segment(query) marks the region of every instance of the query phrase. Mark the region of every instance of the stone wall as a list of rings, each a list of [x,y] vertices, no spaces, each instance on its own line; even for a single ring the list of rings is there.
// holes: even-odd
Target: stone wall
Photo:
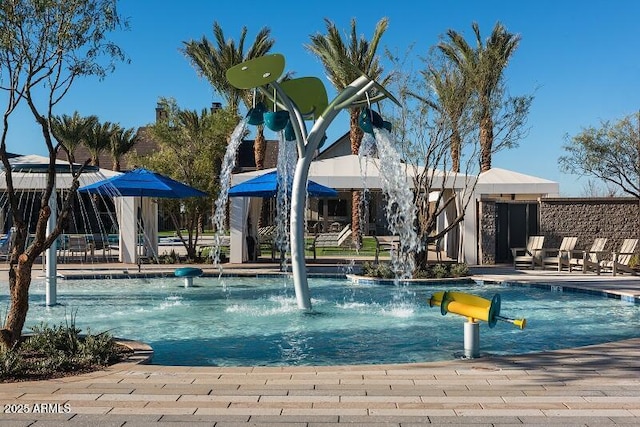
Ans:
[[[480,258],[483,265],[489,264],[492,265],[496,263],[497,212],[496,203],[493,201],[483,201],[479,203],[480,215],[480,248],[481,254]]]
[[[575,250],[589,250],[595,237],[603,237],[608,239],[605,251],[612,251],[618,249],[625,238],[640,238],[640,205],[637,199],[631,198],[548,198],[539,200],[539,234],[545,236],[544,248],[556,248],[560,246],[563,237],[578,237]],[[494,201],[482,201],[479,205],[480,237],[480,260],[482,264],[495,264],[496,256],[497,218],[497,209]],[[640,252],[640,246],[636,252]]]
[[[540,200],[540,233],[545,235],[545,247],[558,247],[564,236],[578,236],[576,249],[581,250],[589,249],[595,237],[609,238],[605,250],[616,250],[625,238],[640,238],[640,206],[638,200],[633,198],[550,198]]]

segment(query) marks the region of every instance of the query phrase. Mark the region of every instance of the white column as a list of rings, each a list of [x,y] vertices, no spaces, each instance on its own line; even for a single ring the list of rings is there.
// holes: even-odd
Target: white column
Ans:
[[[239,264],[244,261],[244,255],[246,252],[246,236],[245,232],[246,228],[246,219],[248,212],[248,199],[243,197],[231,197],[230,202],[230,263]]]
[[[137,263],[136,253],[137,241],[137,210],[139,197],[117,197],[116,202],[118,215],[119,233],[119,258],[120,262],[133,264]]]
[[[478,195],[473,195],[471,201],[469,202],[465,211],[464,219],[462,227],[462,236],[463,252],[464,258],[460,262],[465,262],[469,265],[473,265],[482,263],[478,259],[478,236],[476,227],[478,214],[477,209],[477,203],[479,199]]]
[[[141,202],[142,210],[142,215],[144,227],[143,231],[144,235],[143,245],[144,249],[143,254],[150,258],[156,258],[158,255],[158,203],[154,199],[144,197]]]

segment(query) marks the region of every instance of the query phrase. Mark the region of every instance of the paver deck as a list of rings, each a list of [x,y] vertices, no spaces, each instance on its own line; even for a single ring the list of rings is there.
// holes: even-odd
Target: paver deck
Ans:
[[[46,381],[0,384],[0,400],[3,406],[0,425],[112,425],[116,426],[175,425],[229,426],[250,425],[323,426],[347,423],[352,426],[485,425],[532,425],[595,426],[619,424],[640,425],[640,338],[600,345],[535,354],[428,363],[314,367],[178,367],[124,363],[91,374]],[[534,271],[517,272],[509,268],[474,268],[475,277],[482,280],[559,283],[640,297],[640,278],[627,276],[617,277]],[[30,413],[15,413],[21,409]]]

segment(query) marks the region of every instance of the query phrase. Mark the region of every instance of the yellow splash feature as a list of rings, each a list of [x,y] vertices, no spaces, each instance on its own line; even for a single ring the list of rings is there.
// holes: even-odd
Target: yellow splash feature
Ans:
[[[474,295],[461,292],[453,292],[443,291],[433,294],[429,300],[430,307],[437,306],[441,307],[441,314],[444,315],[450,312],[456,314],[467,317],[472,322],[476,320],[481,320],[487,322],[491,328],[496,324],[498,320],[513,324],[523,330],[526,325],[526,319],[511,319],[506,317],[500,316],[500,308],[501,304],[500,295],[497,294],[490,300]]]

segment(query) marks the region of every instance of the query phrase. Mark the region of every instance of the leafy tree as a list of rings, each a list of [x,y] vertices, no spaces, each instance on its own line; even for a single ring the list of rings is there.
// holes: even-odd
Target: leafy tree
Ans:
[[[634,115],[627,116],[615,123],[602,122],[600,128],[588,127],[569,140],[563,147],[567,154],[559,158],[560,169],[567,173],[592,176],[619,187],[624,192],[640,200],[640,112],[633,119]]]
[[[67,153],[67,160],[71,163],[75,163],[75,152],[77,148],[84,144],[89,134],[90,129],[98,122],[97,116],[82,117],[76,110],[71,117],[65,114],[58,116],[53,116],[51,122],[52,132],[55,138],[60,144],[60,148]]]
[[[500,22],[496,23],[490,36],[483,42],[478,24],[474,22],[472,26],[476,44],[475,48],[470,45],[461,34],[451,29],[446,32],[447,40],[438,43],[438,48],[446,58],[455,65],[473,90],[473,96],[477,97],[480,153],[480,168],[482,172],[491,169],[492,154],[503,148],[514,147],[523,135],[523,126],[532,100],[531,96],[507,97],[505,92],[503,75],[508,62],[519,46],[520,36],[509,32]],[[495,122],[502,122],[506,127],[498,126]]]
[[[9,285],[10,303],[4,327],[0,332],[0,340],[5,347],[10,347],[19,341],[29,307],[28,298],[33,264],[38,256],[53,243],[62,232],[71,210],[71,201],[79,184],[76,173],[72,190],[67,192],[55,228],[47,235],[47,223],[51,213],[48,203],[54,189],[56,152],[60,146],[54,142],[52,127],[53,109],[64,98],[77,78],[84,76],[104,77],[114,69],[116,63],[126,59],[120,48],[107,39],[109,32],[128,26],[117,13],[115,0],[5,0],[0,3],[0,87],[6,104],[3,115],[0,144],[0,156],[6,173],[7,195],[16,236],[10,253]],[[49,157],[46,188],[42,192],[39,213],[33,239],[27,248],[26,241],[30,231],[18,204],[20,196],[14,187],[7,149],[8,133],[13,113],[25,103],[41,132]]]
[[[344,39],[335,24],[330,19],[325,19],[326,29],[326,34],[317,33],[311,36],[311,43],[305,47],[320,60],[330,81],[339,92],[345,88],[364,73],[378,82],[383,72],[377,52],[381,39],[388,26],[388,18],[382,18],[377,24],[370,41],[357,35],[356,20],[352,18],[348,39]],[[358,119],[361,112],[361,107],[349,109],[350,121],[350,141],[352,154],[358,154],[363,135],[363,133],[358,124]],[[359,191],[353,191],[352,196],[352,234],[360,239],[360,225],[359,210],[361,195]],[[389,79],[385,78],[382,82],[383,86]]]
[[[116,126],[111,136],[109,149],[113,162],[112,169],[115,171],[120,171],[121,169],[120,161],[123,155],[124,155],[131,151],[139,139],[136,133],[136,130],[132,128],[126,129]]]
[[[89,129],[87,135],[86,139],[83,140],[83,144],[90,154],[90,162],[92,166],[100,166],[99,158],[102,153],[111,149],[111,142],[113,137],[119,128],[119,126],[113,123],[109,122],[100,123],[99,121],[95,121]]]
[[[159,200],[170,215],[178,234],[186,248],[189,259],[195,259],[199,232],[203,228],[205,216],[214,200],[213,195],[218,194],[219,188],[218,178],[229,135],[237,123],[237,116],[229,109],[220,109],[213,112],[205,109],[200,112],[179,109],[175,101],[171,99],[161,99],[159,104],[167,113],[166,118],[148,127],[147,132],[159,145],[157,152],[146,156],[132,158],[135,163],[167,175],[179,181],[202,190],[213,196],[207,198],[203,197],[178,200],[164,199]],[[187,236],[182,235],[182,228],[186,228]],[[181,219],[181,208],[183,208],[184,215]]]
[[[467,80],[458,68],[452,67],[448,63],[444,63],[439,66],[428,64],[426,69],[420,72],[424,79],[425,86],[432,88],[432,93],[426,97],[416,94],[413,90],[409,90],[409,94],[431,108],[437,111],[446,122],[447,126],[450,130],[450,145],[451,167],[452,172],[460,172],[464,128],[472,124],[471,117],[472,113],[471,90]]]
[[[213,22],[213,33],[215,41],[215,45],[204,36],[200,41],[193,40],[185,42],[183,52],[189,59],[200,75],[206,77],[215,91],[223,97],[232,113],[238,114],[241,100],[247,107],[251,107],[257,101],[255,91],[242,90],[234,87],[229,83],[226,77],[226,71],[233,66],[245,61],[265,55],[270,51],[275,42],[270,36],[270,28],[263,27],[256,36],[253,43],[246,52],[244,51],[247,28],[243,27],[237,43],[232,39],[225,39],[223,30],[218,21]],[[257,169],[263,169],[266,149],[266,140],[264,136],[264,127],[261,125],[256,127],[256,134],[254,142],[254,156]]]

